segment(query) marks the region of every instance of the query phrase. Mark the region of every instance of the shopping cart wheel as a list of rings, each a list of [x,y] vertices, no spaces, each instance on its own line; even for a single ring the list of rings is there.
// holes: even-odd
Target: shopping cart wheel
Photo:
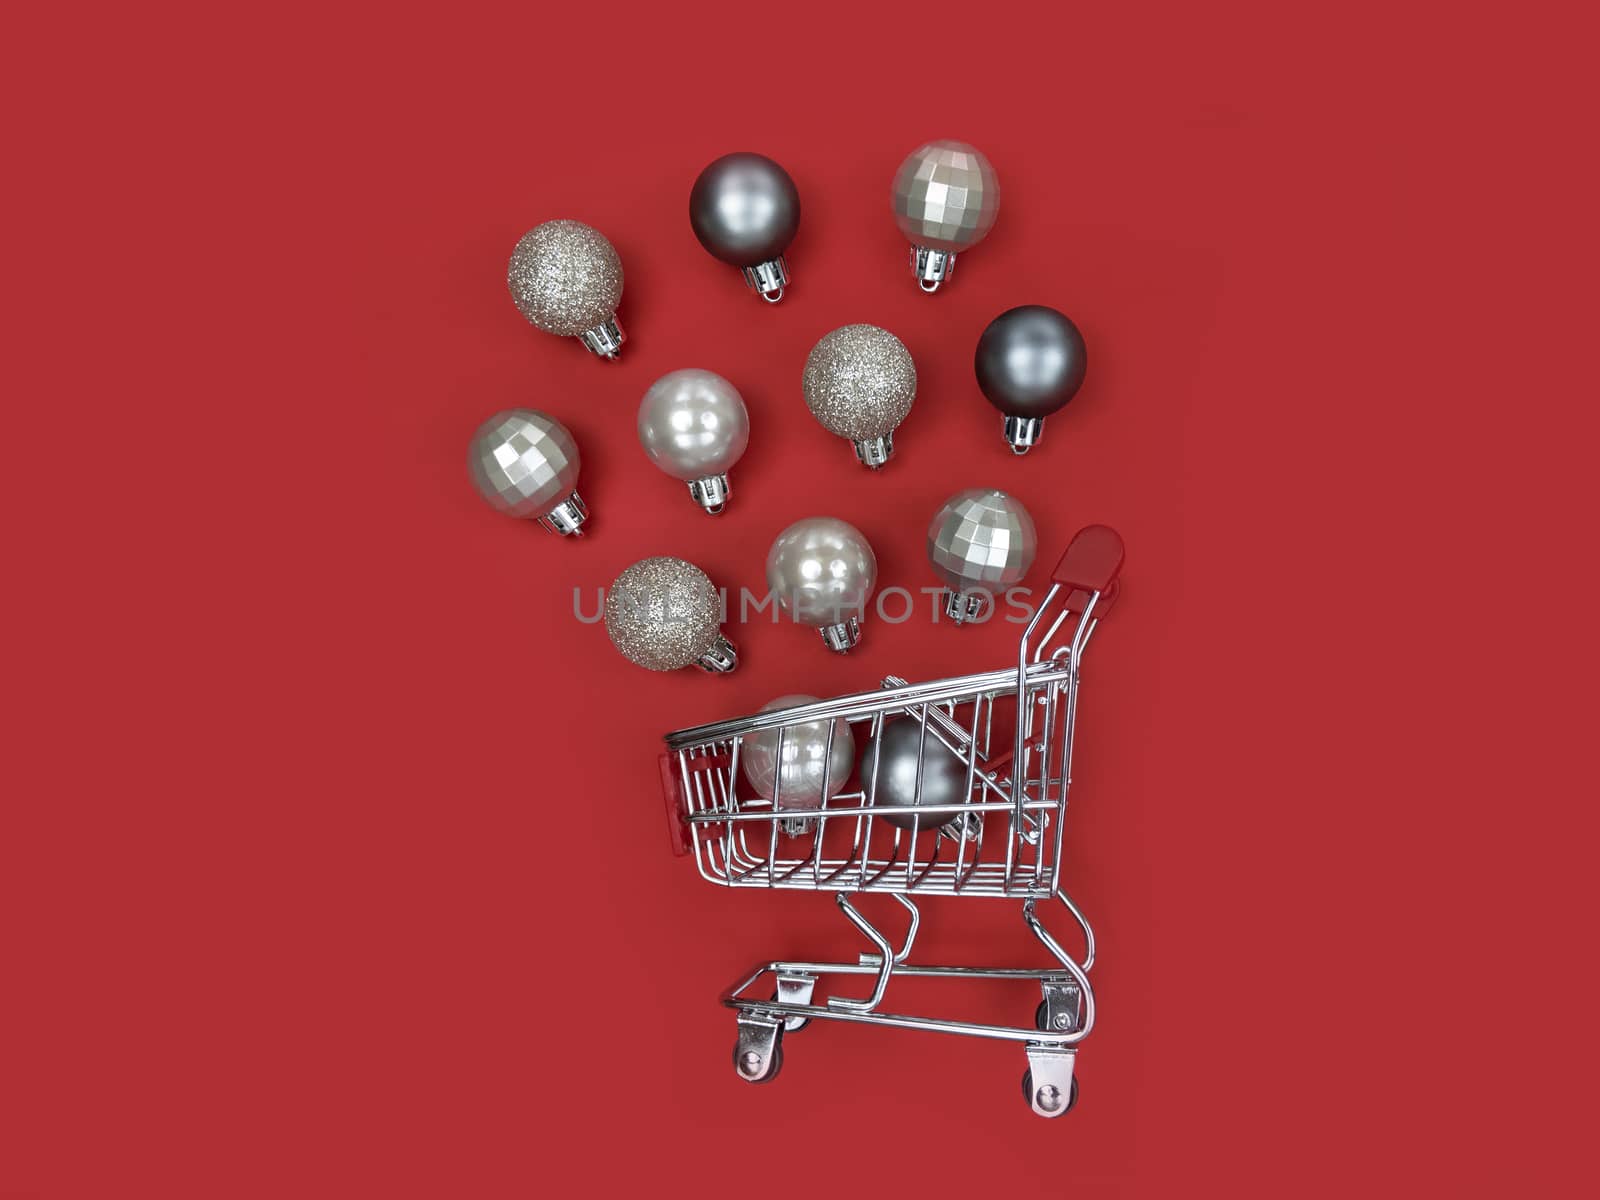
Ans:
[[[746,1065],[743,1059],[746,1052],[737,1044],[734,1049],[733,1061],[740,1078],[751,1084],[764,1084],[772,1082],[779,1075],[783,1062],[783,1055],[780,1032],[779,1040],[774,1046],[768,1060],[768,1068],[765,1074],[757,1078],[751,1078],[746,1072]]]
[[[782,1062],[782,1040],[785,1022],[778,1015],[759,1009],[740,1009],[737,1021],[738,1034],[732,1057],[734,1067],[740,1078],[751,1083],[769,1082],[778,1075]]]
[[[1071,1032],[1076,1028],[1081,1007],[1080,990],[1074,982],[1058,980],[1044,980],[1043,985],[1046,998],[1040,1002],[1035,1013],[1035,1028],[1042,1032],[1060,1034]],[[1054,1010],[1052,1021],[1052,1001]]]
[[[1042,1032],[1059,1033],[1070,1031],[1073,1026],[1069,1024],[1058,1028],[1051,1025],[1048,1011],[1049,1006],[1047,1001],[1041,1001],[1035,1011],[1035,1028]]]
[[[776,990],[770,998],[774,1001],[787,1004],[811,1005],[817,976],[803,971],[781,969],[776,972]],[[783,1021],[786,1032],[798,1032],[811,1022],[809,1017],[786,1015]]]
[[[1071,1083],[1069,1095],[1067,1102],[1059,1111],[1048,1113],[1052,1117],[1058,1117],[1070,1112],[1077,1102],[1079,1093],[1079,1084],[1075,1074]],[[1031,1068],[1026,1070],[1022,1078],[1022,1093],[1026,1104],[1033,1112],[1034,1093]]]

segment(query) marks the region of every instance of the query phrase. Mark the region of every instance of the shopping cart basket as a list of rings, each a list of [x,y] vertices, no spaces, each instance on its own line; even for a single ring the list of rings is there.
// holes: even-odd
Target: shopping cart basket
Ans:
[[[669,733],[660,765],[675,852],[693,855],[702,877],[726,887],[830,891],[843,914],[875,947],[854,963],[768,962],[757,965],[721,997],[737,1013],[736,1072],[749,1083],[770,1082],[782,1066],[782,1038],[817,1017],[1022,1042],[1029,1065],[1022,1084],[1031,1110],[1046,1118],[1063,1115],[1076,1101],[1075,1052],[1094,1026],[1095,1004],[1088,976],[1096,953],[1092,928],[1059,883],[1063,819],[1067,803],[1081,660],[1094,629],[1116,600],[1124,544],[1114,530],[1096,524],[1077,533],[1053,573],[1053,582],[1022,634],[1016,667],[922,684],[887,677],[880,689]],[[764,735],[767,748],[801,725],[826,721],[826,765],[841,721],[874,740],[890,718],[919,724],[914,807],[895,810],[898,821],[879,820],[877,770],[864,786],[833,792],[825,780],[821,808],[780,807],[781,785],[755,798],[740,786],[741,749]],[[914,898],[929,895],[1004,897],[1021,901],[1023,920],[1054,961],[1042,968],[930,966],[909,963],[921,916]],[[993,1025],[878,1011],[893,977],[1035,981],[1043,993],[1030,1026]],[[935,740],[965,763],[966,791],[958,803],[921,804],[925,758]],[[859,893],[889,893],[909,914],[908,931],[898,949],[851,901]],[[1075,960],[1045,925],[1038,908],[1057,901],[1083,934],[1083,960]],[[816,1003],[813,992],[822,976],[869,976],[872,990],[864,997],[831,995]]]

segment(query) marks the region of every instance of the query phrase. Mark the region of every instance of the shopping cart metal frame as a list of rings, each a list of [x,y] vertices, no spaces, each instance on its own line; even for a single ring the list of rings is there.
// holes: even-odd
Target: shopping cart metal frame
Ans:
[[[1115,530],[1096,524],[1077,533],[1053,573],[1052,584],[1022,633],[1016,667],[915,685],[889,676],[880,689],[668,733],[661,769],[674,852],[693,856],[703,878],[725,887],[831,891],[842,914],[873,946],[853,964],[776,960],[758,964],[722,994],[721,1003],[737,1012],[736,1073],[750,1083],[770,1082],[782,1066],[782,1038],[819,1018],[1022,1042],[1028,1063],[1022,1086],[1033,1113],[1052,1118],[1069,1111],[1077,1099],[1076,1052],[1095,1024],[1095,999],[1088,977],[1096,955],[1093,928],[1060,884],[1061,851],[1073,749],[1082,656],[1095,630],[1117,599],[1124,549]],[[739,754],[744,740],[775,729],[780,749],[788,727],[826,719],[828,753],[840,720],[866,727],[872,737],[889,717],[910,718],[922,725],[916,797],[919,801],[928,738],[936,739],[967,764],[966,803],[916,806],[909,831],[876,820],[877,771],[866,789],[841,790],[815,811],[779,808],[776,797],[739,796]],[[975,895],[1021,900],[1023,920],[1053,961],[1045,967],[928,966],[909,963],[921,918],[914,896]],[[1033,981],[1042,996],[1029,1026],[998,1025],[877,1011],[892,978]],[[851,902],[857,893],[887,892],[908,912],[908,927],[898,947]],[[1082,960],[1074,959],[1045,925],[1040,908],[1058,902],[1083,939]],[[868,977],[872,987],[865,997],[832,995],[813,1001],[822,976]],[[1015,731],[1004,749],[991,745],[996,703],[1015,701]],[[829,825],[853,829],[849,853],[824,858]]]

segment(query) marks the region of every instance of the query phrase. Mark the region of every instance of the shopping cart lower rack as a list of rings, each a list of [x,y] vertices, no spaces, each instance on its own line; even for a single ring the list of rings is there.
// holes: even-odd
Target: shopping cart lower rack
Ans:
[[[1036,1115],[1060,1117],[1076,1102],[1075,1056],[1094,1024],[1095,1004],[1088,976],[1096,950],[1090,924],[1059,884],[1062,829],[1068,794],[1082,655],[1097,624],[1115,602],[1124,546],[1113,529],[1090,525],[1075,536],[1054,572],[1052,585],[1022,634],[1016,667],[918,685],[888,677],[881,689],[669,733],[661,769],[675,851],[693,855],[703,877],[724,887],[831,891],[841,912],[875,947],[854,963],[768,962],[756,966],[722,996],[723,1004],[737,1011],[736,1072],[750,1083],[768,1082],[782,1067],[782,1040],[817,1017],[1022,1042],[1028,1061],[1023,1092]],[[1042,968],[928,966],[909,963],[919,924],[918,895],[983,896],[1020,900],[1023,920],[1054,961]],[[1037,982],[1042,994],[1030,1026],[991,1025],[878,1011],[890,983],[896,976]],[[875,762],[865,786],[832,792],[836,729],[864,727],[873,747],[888,720],[917,722],[914,798],[887,821]],[[816,722],[826,722],[820,808],[794,806],[778,782],[766,796],[739,795],[741,751],[781,761],[783,741]],[[922,804],[928,751],[960,756],[967,786],[954,803]],[[909,914],[908,930],[899,949],[852,904],[852,895],[890,893]],[[1084,958],[1076,961],[1046,927],[1038,908],[1055,901],[1083,934]],[[866,997],[813,997],[821,976],[868,976],[872,988]]]

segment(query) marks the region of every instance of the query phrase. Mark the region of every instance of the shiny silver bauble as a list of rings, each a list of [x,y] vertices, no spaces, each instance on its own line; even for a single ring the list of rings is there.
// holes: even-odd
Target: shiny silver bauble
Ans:
[[[690,195],[690,218],[693,231],[704,248],[716,258],[735,267],[748,268],[781,257],[795,237],[800,221],[800,199],[793,180],[778,163],[758,153],[740,152],[726,155],[710,163],[697,178]]]
[[[468,452],[468,470],[476,490],[491,507],[510,516],[536,520],[546,527],[562,534],[577,533],[588,512],[576,490],[581,458],[570,431],[550,416],[526,408],[499,412],[482,424],[473,435]]]
[[[977,616],[996,596],[1021,583],[1033,563],[1037,550],[1037,533],[1031,516],[1019,500],[998,489],[976,488],[956,493],[936,512],[927,530],[927,553],[931,567],[949,590],[945,611],[958,622]]]
[[[691,495],[709,512],[720,512],[730,493],[726,474],[745,452],[749,437],[749,418],[741,396],[729,381],[711,371],[684,368],[664,375],[648,389],[638,409],[637,432],[641,446],[654,464],[664,472],[689,484]]]
[[[842,789],[850,776],[855,755],[854,739],[847,721],[839,719],[807,721],[758,732],[745,738],[740,745],[740,763],[745,778],[758,795],[771,799],[776,795],[778,809],[801,811],[817,810]],[[762,714],[818,702],[817,696],[792,694],[778,697],[761,708]],[[833,732],[829,744],[829,725]]]
[[[908,155],[895,174],[891,190],[891,206],[897,225],[912,244],[912,268],[924,292],[935,292],[952,273],[957,253],[977,245],[990,232],[999,211],[1000,193],[997,176],[988,159],[973,146],[954,140],[937,140],[922,145]]]
[[[819,629],[828,645],[837,651],[849,650],[859,638],[859,624],[876,583],[877,562],[871,547],[860,531],[845,521],[830,517],[813,517],[798,521],[783,530],[773,542],[766,564],[767,583],[780,608],[796,622]]]
[[[1005,438],[1017,453],[1025,453],[1041,437],[1043,420],[1069,403],[1080,389],[1086,375],[1087,353],[1083,336],[1072,321],[1063,314],[1047,306],[1029,305],[1012,308],[991,321],[980,337],[975,354],[974,368],[978,384],[988,402],[1005,416]]]
[[[921,831],[936,830],[959,817],[956,813],[918,815],[918,806],[966,804],[967,800],[967,762],[941,742],[931,729],[923,736],[923,724],[911,716],[888,718],[877,736],[866,739],[858,759],[860,787],[884,821],[908,831],[918,822]]]

